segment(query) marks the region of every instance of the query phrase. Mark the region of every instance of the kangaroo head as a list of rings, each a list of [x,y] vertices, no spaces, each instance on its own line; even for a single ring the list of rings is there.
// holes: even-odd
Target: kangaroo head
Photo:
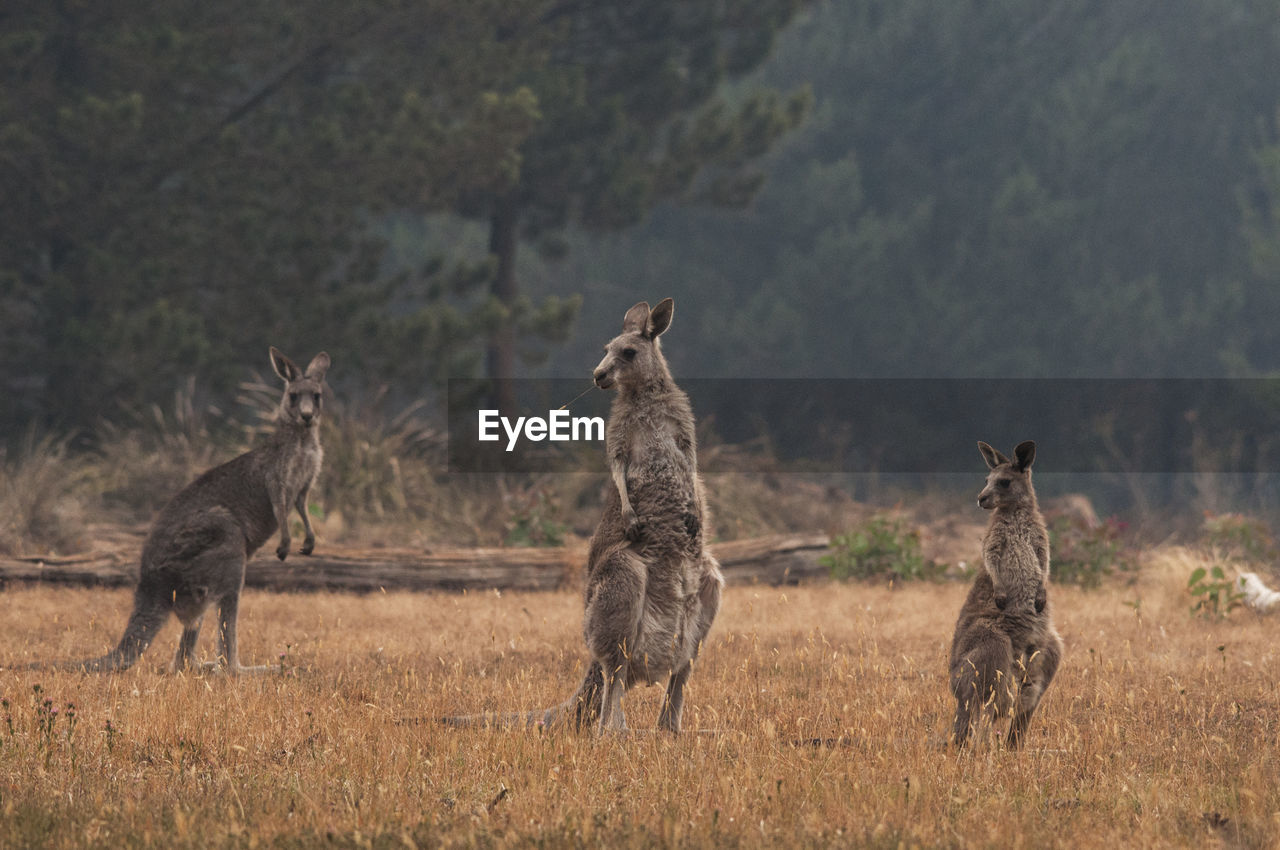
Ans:
[[[593,372],[594,383],[601,389],[608,389],[616,385],[621,387],[636,386],[666,373],[665,361],[662,356],[658,337],[670,326],[674,309],[673,299],[667,297],[651,310],[647,302],[638,303],[628,310],[624,318],[622,332],[605,346],[605,356]]]
[[[273,346],[269,350],[273,369],[285,384],[278,415],[281,422],[308,427],[318,425],[322,406],[325,374],[330,365],[330,359],[326,352],[317,353],[305,370],[301,370],[290,358]]]
[[[1036,447],[1034,442],[1029,440],[1021,443],[1015,448],[1013,461],[983,441],[979,441],[978,447],[990,470],[984,487],[978,497],[978,505],[987,510],[1029,503],[1035,498],[1031,480],[1031,467],[1035,457]]]

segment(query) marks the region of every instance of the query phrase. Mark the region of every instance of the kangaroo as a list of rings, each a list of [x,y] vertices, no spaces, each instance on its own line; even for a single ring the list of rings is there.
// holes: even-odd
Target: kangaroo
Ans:
[[[1015,448],[1013,461],[982,441],[977,445],[991,472],[977,500],[981,508],[993,511],[983,540],[983,570],[978,574],[961,609],[954,633],[950,659],[950,683],[958,704],[953,731],[956,746],[963,746],[976,722],[975,708],[990,722],[1009,713],[1016,689],[1017,703],[1006,741],[1010,749],[1020,746],[1032,716],[1056,672],[1064,645],[1053,625],[1046,589],[1049,576],[1048,533],[1037,503],[1030,473],[1036,449],[1033,441],[1024,441]]]
[[[161,510],[143,546],[133,610],[118,646],[103,657],[58,665],[66,669],[109,671],[128,669],[144,653],[172,611],[184,626],[174,661],[175,670],[188,667],[207,610],[216,603],[219,610],[218,662],[204,666],[215,670],[221,665],[230,673],[260,672],[270,668],[241,666],[237,646],[237,612],[248,558],[279,529],[278,558],[284,560],[290,551],[289,515],[296,508],[306,533],[300,552],[310,556],[316,541],[306,508],[308,494],[323,460],[319,432],[325,375],[331,360],[326,353],[317,354],[304,371],[275,347],[269,348],[273,369],[286,384],[276,416],[276,429],[265,444],[207,471],[182,490]]]
[[[697,470],[695,422],[687,396],[675,385],[657,339],[671,324],[675,303],[668,297],[652,309],[642,301],[625,313],[622,333],[606,345],[604,358],[592,373],[596,387],[617,390],[606,431],[606,449],[612,482],[604,511],[589,545],[583,632],[591,660],[580,687],[566,702],[540,713],[443,718],[450,725],[487,725],[570,726],[577,731],[595,725],[601,733],[621,733],[627,728],[621,702],[626,688],[669,678],[657,726],[676,734],[680,731],[686,681],[719,608],[723,580],[717,560],[704,548],[708,516]]]

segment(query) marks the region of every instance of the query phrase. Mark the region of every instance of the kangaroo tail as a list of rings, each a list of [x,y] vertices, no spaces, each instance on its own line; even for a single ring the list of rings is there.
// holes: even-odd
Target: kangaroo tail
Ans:
[[[603,673],[599,663],[592,661],[578,690],[565,702],[544,710],[510,713],[487,713],[439,718],[439,722],[447,726],[509,729],[536,729],[543,730],[567,727],[576,732],[593,728],[599,720],[603,687]]]
[[[161,602],[143,598],[139,594],[123,634],[116,648],[104,655],[96,658],[46,665],[31,665],[35,667],[88,672],[100,672],[123,671],[131,667],[148,648],[168,617],[169,607]]]

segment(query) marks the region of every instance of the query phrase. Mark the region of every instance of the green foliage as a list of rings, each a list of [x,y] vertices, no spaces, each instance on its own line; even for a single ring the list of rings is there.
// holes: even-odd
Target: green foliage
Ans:
[[[1190,575],[1187,587],[1189,592],[1196,600],[1190,609],[1191,614],[1201,616],[1207,619],[1224,619],[1236,608],[1244,604],[1244,595],[1240,592],[1236,581],[1227,577],[1221,566],[1215,565],[1210,568],[1198,567]]]
[[[888,514],[876,514],[860,526],[844,534],[833,536],[829,553],[819,558],[819,563],[829,568],[833,577],[842,580],[852,579],[888,578],[895,581],[941,578],[947,566],[922,556],[919,531],[906,523],[903,519]]]
[[[1202,525],[1200,541],[1207,554],[1217,562],[1208,568],[1201,567],[1194,570],[1188,582],[1188,590],[1196,600],[1190,613],[1213,619],[1224,619],[1234,609],[1244,604],[1245,596],[1240,590],[1235,568],[1273,562],[1277,554],[1275,542],[1266,523],[1248,516],[1234,513],[1213,514],[1207,512]]]
[[[329,348],[348,376],[375,372],[386,380],[436,382],[468,364],[486,331],[487,274],[454,275],[469,259],[454,255],[406,269],[386,260],[387,217],[450,209],[462,193],[509,179],[521,160],[517,149],[540,119],[535,96],[513,79],[544,58],[549,33],[534,24],[552,0],[515,0],[501,4],[387,0],[265,2],[239,8],[161,0],[141,15],[84,4],[19,3],[6,9],[0,51],[0,186],[9,225],[0,247],[0,386],[22,398],[0,411],[0,428],[35,416],[83,426],[123,404],[136,409],[163,399],[192,371],[219,399],[229,396],[247,368],[259,365],[269,342],[293,351]]]
[[[567,529],[566,524],[562,521],[559,502],[551,492],[542,488],[534,488],[518,499],[520,503],[511,514],[511,518],[508,522],[504,545],[514,547],[554,547],[563,545]]]
[[[502,376],[512,378],[518,357],[533,361],[568,334],[580,297],[520,294],[513,259],[519,240],[531,239],[552,257],[568,245],[559,233],[570,220],[604,231],[630,226],[658,201],[678,197],[715,203],[745,204],[763,179],[753,163],[804,114],[804,100],[759,91],[730,106],[717,100],[722,81],[758,65],[802,0],[715,3],[525,0],[491,3],[385,0],[268,0],[242,8],[161,0],[141,16],[88,4],[10,3],[0,38],[0,191],[9,225],[0,246],[0,389],[21,390],[21,401],[0,411],[0,428],[35,418],[85,426],[122,405],[138,408],[163,399],[188,373],[199,373],[216,398],[225,399],[269,342],[293,351],[327,348],[335,355],[335,383],[371,373],[386,381],[439,386],[449,376],[474,376],[496,344],[504,355]],[[442,212],[494,222],[494,238],[471,253],[436,237],[437,254],[397,251],[400,221],[428,222]]]
[[[1097,588],[1104,579],[1117,573],[1135,573],[1138,569],[1137,556],[1132,546],[1125,542],[1126,524],[1113,517],[1095,527],[1074,517],[1061,516],[1052,518],[1048,526],[1050,538],[1051,570],[1053,580],[1058,583],[1073,584],[1086,588]]]
[[[731,0],[715,3],[689,3],[682,0],[605,0],[595,3],[562,5],[551,12],[564,38],[550,38],[549,61],[526,69],[518,79],[535,94],[540,120],[519,146],[519,169],[465,195],[457,210],[489,224],[489,248],[498,260],[491,292],[504,309],[517,310],[522,298],[515,259],[521,239],[533,240],[547,256],[563,256],[569,244],[559,233],[572,224],[595,233],[636,226],[659,202],[673,200],[739,207],[749,203],[764,180],[755,163],[808,113],[809,97],[803,90],[787,98],[771,91],[753,91],[731,106],[720,97],[720,85],[731,75],[741,75],[764,61],[780,28],[797,12],[804,0]],[[489,334],[487,377],[502,379],[514,377],[516,360],[515,321],[504,318]],[[499,386],[498,404],[507,408],[515,402]]]
[[[599,277],[626,291],[651,292],[670,279],[693,281],[682,314],[700,316],[699,368],[736,375],[1090,377],[1123,375],[1190,376],[1275,367],[1280,357],[1269,319],[1280,311],[1280,148],[1274,129],[1280,78],[1262,71],[1280,64],[1274,5],[1264,0],[1171,1],[1154,17],[1143,0],[1036,2],[938,4],[924,0],[853,0],[819,5],[779,35],[777,52],[744,86],[812,86],[813,104],[810,120],[779,143],[767,162],[768,179],[745,219],[702,210],[662,209],[636,234],[592,258]],[[1021,305],[1016,322],[992,304]],[[582,346],[594,345],[603,333],[589,328]],[[1183,211],[1157,220],[1147,213],[1154,209]]]

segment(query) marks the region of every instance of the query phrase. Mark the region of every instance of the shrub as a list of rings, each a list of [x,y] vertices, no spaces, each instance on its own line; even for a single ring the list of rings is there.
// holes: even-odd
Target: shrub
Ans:
[[[1216,560],[1254,564],[1274,562],[1277,556],[1276,545],[1268,527],[1263,521],[1233,513],[1218,514],[1206,513],[1201,530],[1201,543]]]
[[[567,528],[561,520],[558,500],[545,489],[538,488],[532,490],[521,499],[523,503],[514,511],[508,524],[504,542],[505,546],[520,547],[540,546],[551,547],[563,545]]]
[[[1114,517],[1099,525],[1093,527],[1079,518],[1060,516],[1052,518],[1048,525],[1050,539],[1051,571],[1054,582],[1078,585],[1085,588],[1096,588],[1108,577],[1118,572],[1136,572],[1138,565],[1133,549],[1124,539],[1127,525]]]
[[[1244,596],[1238,589],[1237,582],[1233,579],[1228,579],[1224,571],[1220,566],[1215,565],[1210,568],[1198,567],[1192,573],[1188,582],[1188,590],[1196,601],[1189,611],[1194,615],[1198,614],[1209,619],[1222,619],[1229,615],[1231,611],[1243,604]]]
[[[899,581],[940,578],[947,566],[926,558],[921,553],[919,530],[909,526],[901,519],[887,514],[876,514],[858,527],[845,534],[834,536],[828,554],[821,557],[819,562],[830,569],[833,577],[838,579],[887,577]]]

